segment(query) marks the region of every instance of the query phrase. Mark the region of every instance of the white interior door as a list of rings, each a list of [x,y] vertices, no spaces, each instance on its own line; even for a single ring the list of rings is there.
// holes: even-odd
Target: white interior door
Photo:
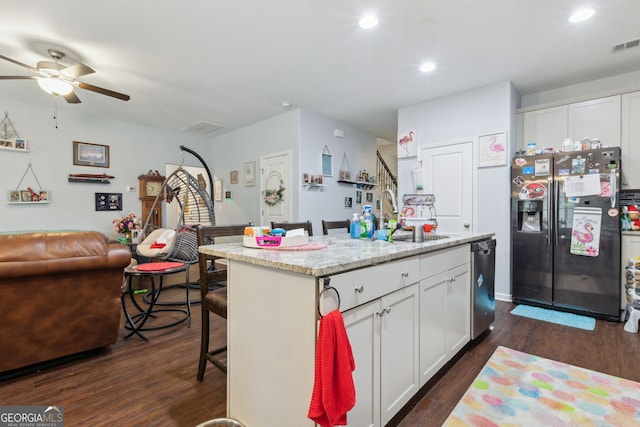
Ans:
[[[272,221],[279,222],[287,221],[292,223],[292,201],[293,189],[291,179],[291,151],[275,153],[261,156],[260,163],[260,185],[261,225],[270,225]],[[264,195],[265,190],[278,190],[280,186],[284,187],[283,198],[274,205],[270,205],[265,200]]]
[[[421,147],[418,160],[422,162],[425,193],[435,195],[436,200],[435,205],[438,224],[438,232],[460,233],[472,231],[473,205],[473,140],[435,147]]]

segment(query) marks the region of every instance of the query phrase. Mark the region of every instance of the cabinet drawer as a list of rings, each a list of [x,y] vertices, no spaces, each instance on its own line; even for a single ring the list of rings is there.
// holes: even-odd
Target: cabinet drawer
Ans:
[[[469,262],[470,260],[470,246],[468,244],[448,249],[432,253],[421,255],[419,260],[420,268],[420,279],[427,278],[439,273]]]
[[[418,281],[419,262],[417,257],[405,259],[332,276],[329,284],[335,288],[340,296],[340,310],[344,311],[378,298],[389,293],[407,286]]]

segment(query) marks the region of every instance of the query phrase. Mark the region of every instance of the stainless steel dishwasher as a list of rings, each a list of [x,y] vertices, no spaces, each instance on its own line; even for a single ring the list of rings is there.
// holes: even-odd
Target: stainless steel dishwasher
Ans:
[[[471,328],[472,339],[476,338],[490,327],[495,318],[495,301],[494,297],[495,287],[495,254],[496,240],[490,238],[489,240],[479,241],[471,243],[472,258],[471,268],[472,278],[472,287],[471,296],[472,300],[471,309],[471,319],[472,323]]]

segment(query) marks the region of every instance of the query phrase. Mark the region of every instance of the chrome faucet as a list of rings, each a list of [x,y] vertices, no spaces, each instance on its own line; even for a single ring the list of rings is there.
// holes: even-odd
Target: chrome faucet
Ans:
[[[383,193],[380,200],[380,207],[379,230],[382,230],[384,227],[384,213],[383,215],[384,207],[384,203],[383,203],[386,193],[390,196],[393,209],[393,214],[398,214],[398,210],[394,194],[388,186]]]

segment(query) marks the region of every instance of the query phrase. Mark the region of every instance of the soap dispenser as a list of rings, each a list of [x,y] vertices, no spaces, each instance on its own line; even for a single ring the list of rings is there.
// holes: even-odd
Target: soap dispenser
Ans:
[[[354,239],[359,239],[360,237],[361,231],[360,220],[358,216],[358,213],[353,213],[353,217],[350,221],[350,237]]]

